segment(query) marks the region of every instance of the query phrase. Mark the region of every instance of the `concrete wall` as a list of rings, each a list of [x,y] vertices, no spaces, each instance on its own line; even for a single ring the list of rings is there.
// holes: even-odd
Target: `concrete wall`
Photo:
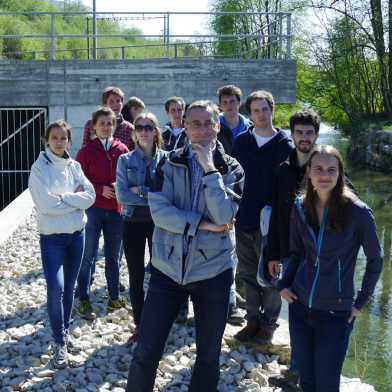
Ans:
[[[168,96],[176,95],[181,96],[188,102],[202,98],[216,100],[216,89],[225,84],[235,84],[240,86],[245,96],[250,92],[257,89],[265,89],[271,91],[278,103],[294,103],[296,95],[296,64],[292,61],[279,62],[266,60],[214,60],[161,59],[157,60],[67,61],[46,62],[42,61],[0,61],[0,101],[2,106],[41,106],[48,107],[50,121],[60,118],[67,118],[74,130],[74,150],[79,147],[81,138],[81,129],[91,113],[100,102],[103,89],[110,85],[120,86],[128,97],[134,95],[139,96],[147,104],[147,109],[156,113],[161,122],[165,122],[166,118],[163,108],[163,103]]]

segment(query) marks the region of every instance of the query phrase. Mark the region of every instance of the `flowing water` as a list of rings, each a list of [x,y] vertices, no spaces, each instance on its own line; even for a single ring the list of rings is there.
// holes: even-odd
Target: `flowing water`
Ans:
[[[376,219],[378,235],[384,252],[384,269],[375,291],[373,299],[356,320],[354,330],[351,336],[350,344],[344,367],[343,374],[350,377],[359,377],[365,382],[374,386],[377,392],[392,392],[392,263],[391,252],[392,230],[392,173],[388,175],[352,166],[346,161],[348,175],[360,197],[364,201],[372,208]],[[323,125],[320,132],[319,143],[334,145],[344,154],[349,142],[337,131]],[[365,270],[366,258],[362,250],[359,255],[356,272],[356,285],[360,288],[360,283]]]

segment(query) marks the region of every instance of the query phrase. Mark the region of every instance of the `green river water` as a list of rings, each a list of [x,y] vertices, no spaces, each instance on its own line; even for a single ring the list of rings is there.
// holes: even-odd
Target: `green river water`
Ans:
[[[359,377],[365,382],[374,386],[377,392],[392,392],[392,264],[391,251],[392,229],[392,174],[384,174],[369,170],[363,169],[350,165],[346,159],[347,172],[361,199],[367,203],[373,210],[376,219],[378,235],[385,255],[383,273],[377,285],[373,299],[356,320],[354,330],[351,336],[349,349],[344,366],[343,375],[350,377]],[[332,144],[344,153],[347,148],[348,140],[342,137],[340,133],[324,125],[321,129],[319,143],[326,144]],[[366,259],[361,249],[356,270],[356,283],[358,288],[365,269]]]

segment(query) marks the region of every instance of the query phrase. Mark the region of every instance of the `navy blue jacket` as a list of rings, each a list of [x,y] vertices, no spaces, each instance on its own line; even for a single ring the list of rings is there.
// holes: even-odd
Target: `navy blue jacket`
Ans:
[[[279,164],[287,159],[290,153],[294,148],[291,141],[285,133],[279,130],[278,134],[266,144],[259,148],[252,133],[254,127],[250,127],[248,131],[242,133],[235,139],[231,155],[238,161],[244,170],[245,174],[245,180],[243,196],[236,218],[236,226],[239,230],[246,231],[253,231],[259,229],[260,225],[260,211],[266,205],[271,205],[272,199],[272,187],[274,175]]]
[[[291,212],[290,233],[290,260],[282,280],[278,282],[279,290],[290,287],[297,296],[299,302],[309,307],[321,310],[331,311],[350,311],[353,305],[359,310],[364,306],[373,292],[382,270],[383,259],[372,212],[367,205],[360,201],[351,202],[347,207],[347,221],[345,229],[340,233],[333,233],[326,225],[319,258],[317,258],[316,239],[314,231],[306,221],[301,202],[297,199]],[[366,269],[362,282],[362,286],[355,299],[354,274],[358,253],[361,245],[367,258]]]

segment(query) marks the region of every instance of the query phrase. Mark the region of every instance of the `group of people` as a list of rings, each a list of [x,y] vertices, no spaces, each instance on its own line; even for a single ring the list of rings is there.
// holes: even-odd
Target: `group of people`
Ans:
[[[210,101],[196,101],[187,106],[181,97],[171,97],[164,103],[169,122],[162,132],[154,114],[145,111],[144,103],[134,96],[124,105],[124,94],[118,87],[109,87],[103,92],[102,103],[86,124],[82,146],[74,161],[67,152],[72,137],[69,125],[60,120],[48,125],[45,136],[45,149],[32,166],[29,187],[37,210],[43,268],[47,284],[47,308],[53,335],[53,363],[56,368],[67,367],[68,353],[75,349],[69,331],[76,282],[79,300],[78,313],[87,320],[97,318],[89,297],[101,232],[104,239],[105,271],[109,298],[107,312],[124,307],[127,303],[120,295],[119,264],[124,252],[129,274],[130,299],[136,328],[127,344],[136,344],[128,376],[127,392],[149,392],[153,390],[157,368],[171,327],[182,312],[187,313],[189,298],[193,304],[196,334],[197,355],[189,388],[191,392],[216,392],[219,379],[219,359],[222,338],[227,321],[247,323],[234,337],[241,342],[271,343],[276,328],[283,297],[289,304],[289,324],[292,349],[292,370],[298,373],[300,386],[304,392],[339,392],[340,375],[354,320],[373,292],[382,269],[382,256],[372,212],[360,199],[346,179],[342,159],[336,148],[316,144],[320,127],[320,117],[313,109],[306,108],[293,114],[290,119],[291,138],[283,131],[273,126],[274,100],[272,94],[262,90],[251,92],[244,104],[250,118],[239,113],[242,95],[238,86],[226,85],[217,91],[219,107]],[[358,251],[362,245],[367,258],[366,269],[360,290],[355,294],[353,278]],[[238,310],[236,281],[241,284],[245,298],[246,317]],[[146,241],[150,252],[148,292],[144,290]]]

